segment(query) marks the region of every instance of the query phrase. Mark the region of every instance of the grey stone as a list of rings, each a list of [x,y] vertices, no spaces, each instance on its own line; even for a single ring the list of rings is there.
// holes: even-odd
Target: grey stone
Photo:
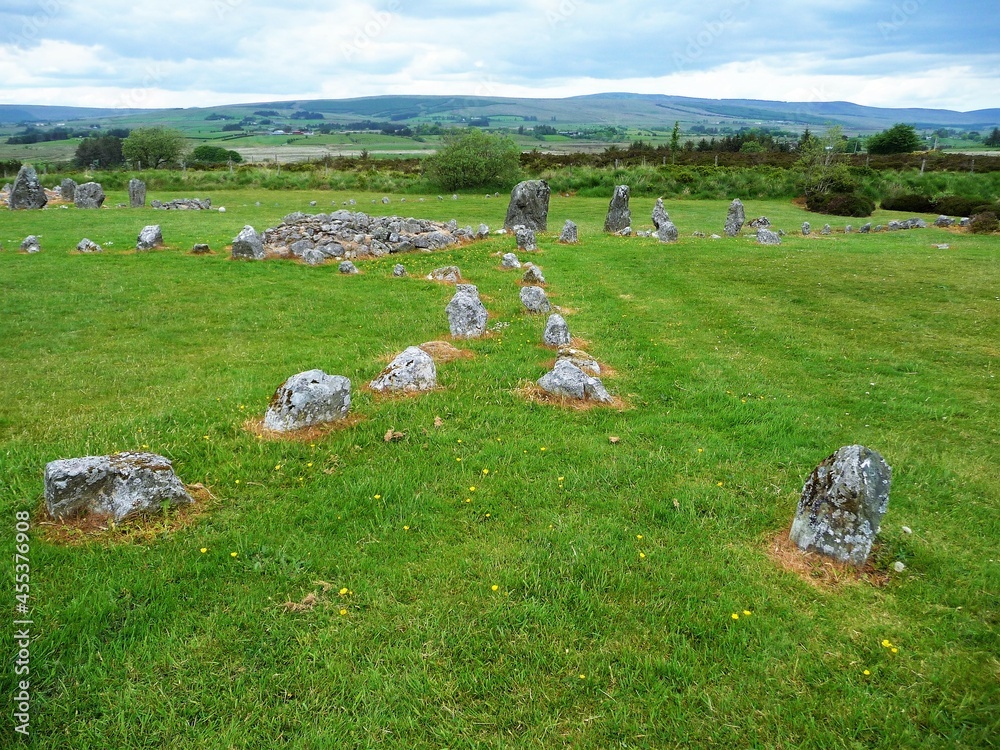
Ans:
[[[801,232],[803,236],[809,236],[811,232],[811,226],[809,222],[803,222],[801,228]]]
[[[204,243],[200,243],[194,245],[191,252],[196,255],[207,254],[211,253],[211,249],[209,245]]]
[[[939,250],[946,250],[950,249],[950,245],[945,243],[941,243],[943,244],[935,244],[934,247]]]
[[[620,233],[631,225],[631,214],[629,206],[630,189],[628,185],[620,185],[615,188],[608,210],[604,226],[604,231],[610,233]]]
[[[489,236],[489,226],[483,223],[480,223],[475,233],[475,239],[483,239]]]
[[[578,226],[572,221],[567,219],[562,230],[558,242],[565,244],[576,244],[578,241]]]
[[[265,254],[261,237],[252,226],[246,225],[234,239],[232,246],[231,257],[248,259],[261,260],[265,258]]]
[[[311,239],[303,239],[292,243],[289,247],[289,251],[293,256],[302,257],[306,251],[313,250],[315,246]]]
[[[29,254],[37,253],[41,251],[40,242],[39,238],[34,235],[29,235],[20,243],[20,250]]]
[[[566,346],[559,348],[558,358],[567,360],[586,373],[591,375],[598,376],[601,374],[600,364],[590,355],[584,351]]]
[[[416,236],[411,240],[414,247],[422,249],[435,250],[443,248],[455,243],[456,241],[455,237],[446,232],[436,230],[431,232],[420,234]]]
[[[451,198],[453,201],[457,201],[458,200],[458,196],[457,194],[453,194],[451,197]]]
[[[401,264],[396,264],[393,269],[392,275],[395,277],[402,277],[407,275],[405,267]]]
[[[47,204],[47,197],[44,190],[39,181],[37,174],[33,166],[24,163],[20,168],[8,195],[8,206],[11,210],[34,209],[41,209]]]
[[[503,254],[501,261],[501,267],[508,269],[517,269],[521,268],[521,264],[516,254],[511,252]]]
[[[654,206],[651,217],[655,229],[658,230],[666,223],[670,221],[668,213],[665,208],[662,197],[658,197]]]
[[[605,403],[611,403],[612,399],[599,379],[587,374],[567,359],[559,359],[552,370],[540,378],[536,383],[545,391],[556,396],[581,400],[590,400]]]
[[[968,227],[971,223],[971,217],[964,217],[959,220],[959,226],[965,228],[963,227]]]
[[[163,210],[207,210],[211,209],[211,199],[182,198],[184,199],[176,199],[165,203],[155,199],[150,202],[150,206],[154,209]],[[256,206],[261,206],[260,202],[256,202]]]
[[[889,231],[896,231],[902,228],[900,221],[896,220],[891,220],[888,222],[887,229]]]
[[[543,342],[548,346],[558,347],[570,344],[571,338],[568,326],[564,318],[558,314],[551,314],[547,321],[543,336]]]
[[[350,260],[345,260],[340,263],[338,267],[338,271],[342,274],[349,275],[358,274],[359,272],[356,266]]]
[[[88,238],[83,238],[78,244],[76,248],[78,252],[85,253],[98,253],[103,251],[102,247]]]
[[[677,242],[679,235],[679,233],[676,227],[671,221],[667,220],[658,229],[657,236],[661,243],[668,243]]]
[[[849,234],[853,232],[853,226],[849,224],[845,226],[844,231],[845,234]]]
[[[137,238],[136,250],[148,250],[153,248],[162,246],[164,243],[160,225],[148,225],[142,229]]]
[[[383,197],[381,200],[382,204],[386,205],[390,203],[390,199],[387,197]]]
[[[820,463],[805,483],[789,537],[803,551],[814,551],[837,560],[860,566],[866,562],[888,504],[891,481],[891,469],[879,453],[860,445],[844,446]]]
[[[436,387],[436,368],[432,357],[417,346],[408,348],[395,358],[369,386],[372,390],[380,392],[414,392],[430,390]]]
[[[824,235],[830,235],[832,232],[831,226],[829,224],[825,224],[821,230],[821,234]]]
[[[934,225],[940,227],[948,227],[954,224],[954,220],[944,215],[939,215],[935,221],[934,220]]]
[[[630,226],[627,226],[615,233],[616,236],[620,236],[624,237],[631,236],[632,230]]]
[[[529,313],[545,313],[550,312],[551,306],[543,288],[536,286],[526,286],[521,288],[519,296],[522,303]]]
[[[697,238],[705,238],[706,234],[705,233],[698,231],[694,231],[691,236]]]
[[[128,184],[128,189],[130,204],[130,208],[140,208],[145,207],[146,201],[146,185],[142,180],[135,178],[131,178]]]
[[[337,421],[347,416],[351,402],[351,382],[347,377],[329,375],[321,370],[315,369],[294,375],[284,382],[272,396],[263,423],[266,429],[285,432]]]
[[[449,326],[452,336],[459,338],[478,338],[485,334],[488,317],[488,313],[480,299],[477,286],[469,284],[457,284],[454,296],[447,306],[446,310],[449,321]]]
[[[46,465],[44,476],[45,498],[49,515],[59,519],[85,515],[95,515],[112,518],[117,522],[134,515],[160,512],[165,504],[170,506],[191,503],[192,499],[175,473],[169,460],[160,455],[138,452],[128,452],[107,456],[93,456],[52,461]]]
[[[313,200],[314,201],[310,201],[309,204],[311,207],[315,207],[317,205],[317,201]],[[346,202],[343,204],[346,205]]]
[[[77,186],[74,196],[75,206],[79,209],[99,209],[103,204],[106,198],[105,194],[100,184],[95,182],[89,182]]]
[[[526,264],[526,269],[522,277],[522,281],[526,284],[533,285],[545,284],[545,280],[544,276],[539,268],[533,264]]]
[[[318,248],[308,248],[303,251],[300,256],[303,262],[311,266],[320,265],[330,257]]]
[[[770,220],[765,216],[761,216],[754,219],[747,223],[747,226],[755,230],[762,227],[766,228],[770,226]]]
[[[872,228],[872,224],[870,223],[866,223],[859,229],[859,233],[868,233],[870,232]]]
[[[503,226],[507,229],[513,229],[519,225],[531,230],[541,232],[547,231],[547,217],[549,208],[550,188],[545,180],[527,180],[519,183],[513,188]]]
[[[737,198],[732,201],[728,210],[724,230],[725,234],[731,238],[739,234],[745,222],[745,210],[741,201]]]
[[[515,227],[516,240],[518,249],[529,252],[537,250],[535,232],[531,229],[523,226]]]
[[[73,202],[74,200],[77,183],[73,180],[69,178],[66,178],[61,181],[60,188],[60,195],[63,200],[69,202]]]
[[[448,283],[459,283],[462,279],[461,272],[458,266],[445,266],[433,270],[427,277],[428,280],[440,281]]]
[[[874,228],[874,230],[873,231],[877,233],[880,232],[884,231],[885,227],[881,224],[877,224]]]
[[[781,245],[781,239],[779,235],[767,228],[762,228],[757,229],[756,238],[758,243],[764,245]]]

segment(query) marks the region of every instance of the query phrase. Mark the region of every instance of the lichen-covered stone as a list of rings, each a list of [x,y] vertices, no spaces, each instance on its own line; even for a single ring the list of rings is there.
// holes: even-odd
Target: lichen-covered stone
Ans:
[[[781,240],[780,235],[767,228],[762,227],[757,230],[756,236],[758,244],[767,245],[781,245]]]
[[[526,264],[526,269],[522,277],[522,282],[531,285],[545,284],[545,280],[544,276],[539,268],[533,264]]]
[[[73,202],[75,197],[75,191],[77,184],[72,178],[66,178],[61,181],[60,188],[60,195],[63,200],[69,202]]]
[[[727,213],[727,217],[724,228],[725,234],[731,238],[739,234],[745,222],[745,210],[742,202],[738,199],[734,199],[731,203]]]
[[[77,186],[74,193],[74,200],[75,206],[79,209],[99,209],[104,203],[106,196],[101,185],[95,182],[89,182]]]
[[[85,253],[99,253],[103,251],[103,248],[98,244],[87,238],[83,238],[78,244],[76,248],[78,252]]]
[[[338,268],[339,273],[347,275],[352,275],[360,273],[354,263],[348,260],[349,261],[343,261],[339,263]]]
[[[527,252],[532,252],[537,250],[537,244],[534,230],[523,226],[519,226],[515,228],[515,235],[518,249]]]
[[[414,346],[408,348],[395,358],[369,386],[372,390],[380,392],[416,392],[430,390],[436,387],[436,367],[431,356],[418,347]]]
[[[517,269],[521,268],[521,264],[516,254],[514,253],[504,253],[501,259],[501,267],[507,269]]]
[[[351,384],[348,378],[341,376],[331,376],[319,369],[315,369],[294,375],[287,380],[277,389],[270,402],[264,418],[264,428],[277,431],[290,431],[340,420],[347,416],[351,401],[350,394]]]
[[[37,173],[33,166],[24,163],[20,168],[12,186],[8,198],[8,206],[10,210],[33,209],[41,209],[47,204],[47,197],[38,179]]]
[[[260,260],[264,259],[265,254],[261,237],[252,226],[246,225],[239,233],[233,242],[231,254],[232,258]]]
[[[679,236],[678,228],[669,220],[665,220],[658,228],[656,234],[661,243],[672,243],[677,241]]]
[[[567,359],[559,359],[553,369],[537,381],[538,386],[550,394],[561,397],[610,403],[612,399],[600,380],[587,374]]]
[[[488,317],[488,313],[480,299],[477,286],[470,284],[458,284],[454,296],[447,306],[446,311],[448,316],[450,332],[455,338],[478,338],[485,334]]]
[[[446,266],[435,269],[428,274],[427,279],[437,281],[448,283],[459,283],[462,279],[461,272],[458,266]]]
[[[535,286],[526,286],[521,288],[519,295],[522,303],[529,313],[546,313],[551,310],[551,306],[545,292],[541,287]]]
[[[631,216],[629,204],[630,189],[628,185],[620,185],[616,187],[610,203],[604,226],[604,231],[610,233],[620,233],[631,225]]]
[[[140,208],[145,207],[147,191],[145,182],[137,178],[131,178],[128,184],[128,189],[130,204],[130,208]]]
[[[578,226],[572,221],[567,219],[562,230],[558,242],[565,244],[574,244],[578,243]]]
[[[543,180],[527,180],[516,185],[512,190],[509,204],[504,224],[504,228],[511,230],[520,225],[537,232],[547,232],[547,216],[549,207],[550,189],[547,183]]]
[[[136,247],[137,250],[147,250],[162,246],[163,242],[162,231],[160,225],[150,225],[143,228],[138,236]]]
[[[543,341],[545,345],[555,347],[567,345],[571,342],[571,337],[568,325],[563,317],[558,314],[552,314],[548,318],[543,336]]]

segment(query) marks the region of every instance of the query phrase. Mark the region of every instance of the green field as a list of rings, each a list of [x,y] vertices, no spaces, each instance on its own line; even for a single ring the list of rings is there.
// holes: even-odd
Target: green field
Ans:
[[[607,199],[554,196],[536,261],[573,332],[615,374],[604,382],[627,406],[579,411],[528,401],[521,389],[546,371],[555,355],[540,344],[545,319],[521,313],[516,272],[501,271],[497,254],[515,249],[512,237],[496,237],[449,251],[360,261],[358,277],[284,261],[230,262],[224,249],[244,224],[272,227],[287,213],[356,198],[360,209],[499,227],[507,201],[462,194],[459,200],[371,204],[378,194],[233,189],[206,194],[227,213],[57,209],[0,213],[0,506],[12,550],[15,511],[31,511],[31,729],[36,747],[115,748],[541,747],[982,748],[998,745],[998,503],[1000,499],[1000,238],[934,228],[875,235],[797,236],[797,226],[865,222],[808,214],[787,202],[746,200],[747,217],[765,215],[790,233],[780,247],[760,247],[750,238],[700,239],[691,232],[721,233],[727,201],[668,201],[682,239],[675,245],[601,234]],[[894,469],[890,503],[868,575],[801,576],[778,565],[770,550],[790,524],[804,480],[821,459],[852,442],[878,449]],[[169,457],[183,480],[212,491],[197,513],[85,535],[57,531],[43,517],[42,472],[48,460],[147,449]],[[485,340],[454,343],[475,356],[438,365],[440,389],[417,398],[379,399],[363,389],[395,352],[449,334],[444,308],[453,290],[421,277],[449,263],[479,287],[497,330]],[[284,378],[312,367],[351,378],[354,423],[308,442],[264,441],[246,429]],[[167,249],[136,255],[135,236],[146,223],[162,224]],[[653,198],[633,198],[634,229],[649,228]],[[581,225],[578,247],[554,242],[565,218]],[[30,256],[15,251],[25,234],[40,235],[44,252]],[[106,247],[99,256],[71,252],[84,235]],[[0,650],[14,655],[11,626],[2,628]],[[15,677],[8,663],[0,690],[12,696]],[[209,242],[216,255],[188,255],[197,242]],[[390,276],[396,262],[405,263],[409,278]],[[878,211],[874,223],[907,216]],[[111,190],[106,206],[127,200]]]

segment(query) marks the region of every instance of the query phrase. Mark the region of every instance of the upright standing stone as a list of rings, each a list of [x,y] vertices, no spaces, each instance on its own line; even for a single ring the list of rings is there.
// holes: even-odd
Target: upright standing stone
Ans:
[[[163,238],[160,225],[150,225],[143,228],[138,236],[136,247],[137,250],[149,250],[163,245]]]
[[[547,232],[547,216],[549,207],[550,189],[546,181],[542,180],[528,180],[518,184],[513,188],[504,224],[504,228],[511,230],[520,225],[537,232]]]
[[[39,182],[35,169],[30,165],[24,163],[20,168],[12,186],[8,199],[8,206],[10,210],[33,209],[41,209],[47,204],[47,198],[43,188]]]
[[[552,314],[548,318],[543,336],[543,342],[548,346],[556,347],[570,345],[571,338],[568,326],[564,318],[558,314]]]
[[[822,229],[821,232],[822,235],[829,235],[832,233],[832,229],[830,225],[829,224],[825,224]]]
[[[558,242],[565,244],[576,244],[578,241],[578,228],[576,224],[570,220],[567,219],[562,230]]]
[[[372,390],[380,392],[414,392],[430,390],[436,387],[436,367],[431,356],[418,347],[414,346],[408,348],[395,358],[369,386]]]
[[[819,464],[805,484],[790,533],[791,540],[803,551],[814,551],[841,561],[860,566],[866,562],[888,504],[891,481],[891,469],[879,453],[860,445],[850,445],[842,448]]]
[[[521,288],[519,295],[523,305],[529,313],[548,313],[551,309],[551,305],[544,290],[540,287],[536,286],[526,286]]]
[[[529,263],[524,265],[526,265],[526,269],[522,277],[522,282],[529,285],[535,285],[546,284],[542,270],[533,264]]]
[[[458,338],[477,338],[485,335],[488,314],[480,299],[477,286],[470,284],[457,284],[455,294],[446,309],[449,321],[451,335]]]
[[[670,243],[678,241],[679,233],[676,227],[671,221],[667,220],[659,227],[656,233],[658,238],[661,243]]]
[[[724,229],[726,235],[730,237],[737,236],[740,232],[745,221],[745,211],[742,202],[738,199],[734,199],[730,205],[728,211]]]
[[[264,418],[264,428],[277,431],[290,431],[340,420],[346,417],[351,403],[350,393],[351,385],[349,378],[338,376],[331,376],[317,368],[293,376],[284,382],[273,395]]]
[[[234,258],[261,260],[265,258],[265,254],[261,237],[252,226],[246,225],[234,239],[232,246],[231,257]]]
[[[803,236],[809,236],[811,232],[811,226],[809,222],[803,222],[801,228],[801,232]]]
[[[89,182],[77,186],[75,190],[74,200],[76,208],[83,209],[99,209],[103,204],[106,197],[101,185],[95,182]]]
[[[610,203],[603,231],[610,233],[618,233],[631,226],[631,215],[629,205],[630,190],[628,185],[620,185],[616,187]]]
[[[519,226],[515,230],[517,249],[528,252],[532,252],[537,250],[536,238],[533,230],[523,226]]]
[[[143,181],[133,177],[129,182],[128,187],[131,208],[138,208],[145,207],[146,201],[146,185]]]
[[[70,202],[74,202],[75,198],[75,190],[77,186],[76,182],[70,178],[66,178],[61,181],[60,188],[60,194],[63,201]]]
[[[662,197],[658,197],[656,201],[652,214],[652,221],[655,228],[659,230],[661,226],[670,220],[668,213],[665,208]]]

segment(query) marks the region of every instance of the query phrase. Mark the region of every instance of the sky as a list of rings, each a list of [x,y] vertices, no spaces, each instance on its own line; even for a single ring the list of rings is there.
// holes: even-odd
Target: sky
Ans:
[[[286,3],[269,0],[0,0],[0,103],[126,108],[195,107],[263,101],[343,98],[395,94],[560,97],[607,92],[622,92],[806,102],[847,101],[870,106],[939,108],[963,111],[1000,107],[1000,10],[997,0],[723,0],[676,1],[487,0],[308,0]]]

